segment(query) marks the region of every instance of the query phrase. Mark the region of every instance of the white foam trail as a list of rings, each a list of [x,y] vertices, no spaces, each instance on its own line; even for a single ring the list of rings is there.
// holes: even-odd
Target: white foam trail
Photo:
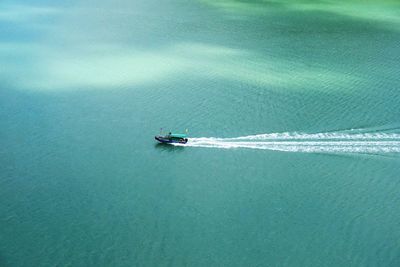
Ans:
[[[290,133],[273,133],[253,135],[233,138],[217,138],[211,137],[191,138],[185,146],[195,147],[218,148],[230,149],[235,148],[260,149],[293,152],[326,153],[400,153],[400,134],[392,133],[343,133],[338,132],[326,133],[319,133],[311,134],[294,132]]]
[[[294,133],[285,132],[287,133],[275,133],[254,135],[232,138],[225,138],[231,140],[276,140],[280,139],[287,140],[301,139],[302,140],[307,139],[330,140],[338,139],[343,140],[355,140],[359,139],[366,140],[371,140],[394,139],[400,139],[400,134],[392,133],[357,133],[353,134],[339,133],[319,133],[311,134],[292,132]]]

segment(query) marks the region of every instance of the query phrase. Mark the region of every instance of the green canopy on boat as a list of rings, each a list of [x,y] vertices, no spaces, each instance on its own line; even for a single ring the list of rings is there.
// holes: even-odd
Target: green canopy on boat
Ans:
[[[185,134],[177,134],[173,133],[169,135],[172,137],[179,138],[185,138],[188,136]]]

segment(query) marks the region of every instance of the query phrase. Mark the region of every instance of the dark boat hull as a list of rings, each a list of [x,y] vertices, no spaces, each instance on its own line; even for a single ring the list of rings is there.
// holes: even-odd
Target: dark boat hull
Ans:
[[[170,144],[174,143],[181,144],[186,144],[188,140],[187,138],[177,139],[166,138],[162,136],[155,136],[155,139],[161,143]]]

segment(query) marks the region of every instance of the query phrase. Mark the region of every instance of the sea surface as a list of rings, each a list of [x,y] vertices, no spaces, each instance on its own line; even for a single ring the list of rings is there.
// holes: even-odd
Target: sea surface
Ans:
[[[0,4],[0,266],[230,266],[400,266],[400,2],[385,0],[316,1],[167,0],[67,0],[2,0]],[[161,131],[182,133],[188,128],[189,140],[186,146],[157,144],[153,137]]]

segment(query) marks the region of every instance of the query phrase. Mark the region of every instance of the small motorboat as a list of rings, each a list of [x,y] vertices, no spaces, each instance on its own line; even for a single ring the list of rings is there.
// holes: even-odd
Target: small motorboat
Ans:
[[[161,143],[165,143],[170,144],[172,143],[185,144],[188,142],[188,139],[186,134],[175,134],[170,132],[166,135],[159,135],[155,136],[155,139]]]

